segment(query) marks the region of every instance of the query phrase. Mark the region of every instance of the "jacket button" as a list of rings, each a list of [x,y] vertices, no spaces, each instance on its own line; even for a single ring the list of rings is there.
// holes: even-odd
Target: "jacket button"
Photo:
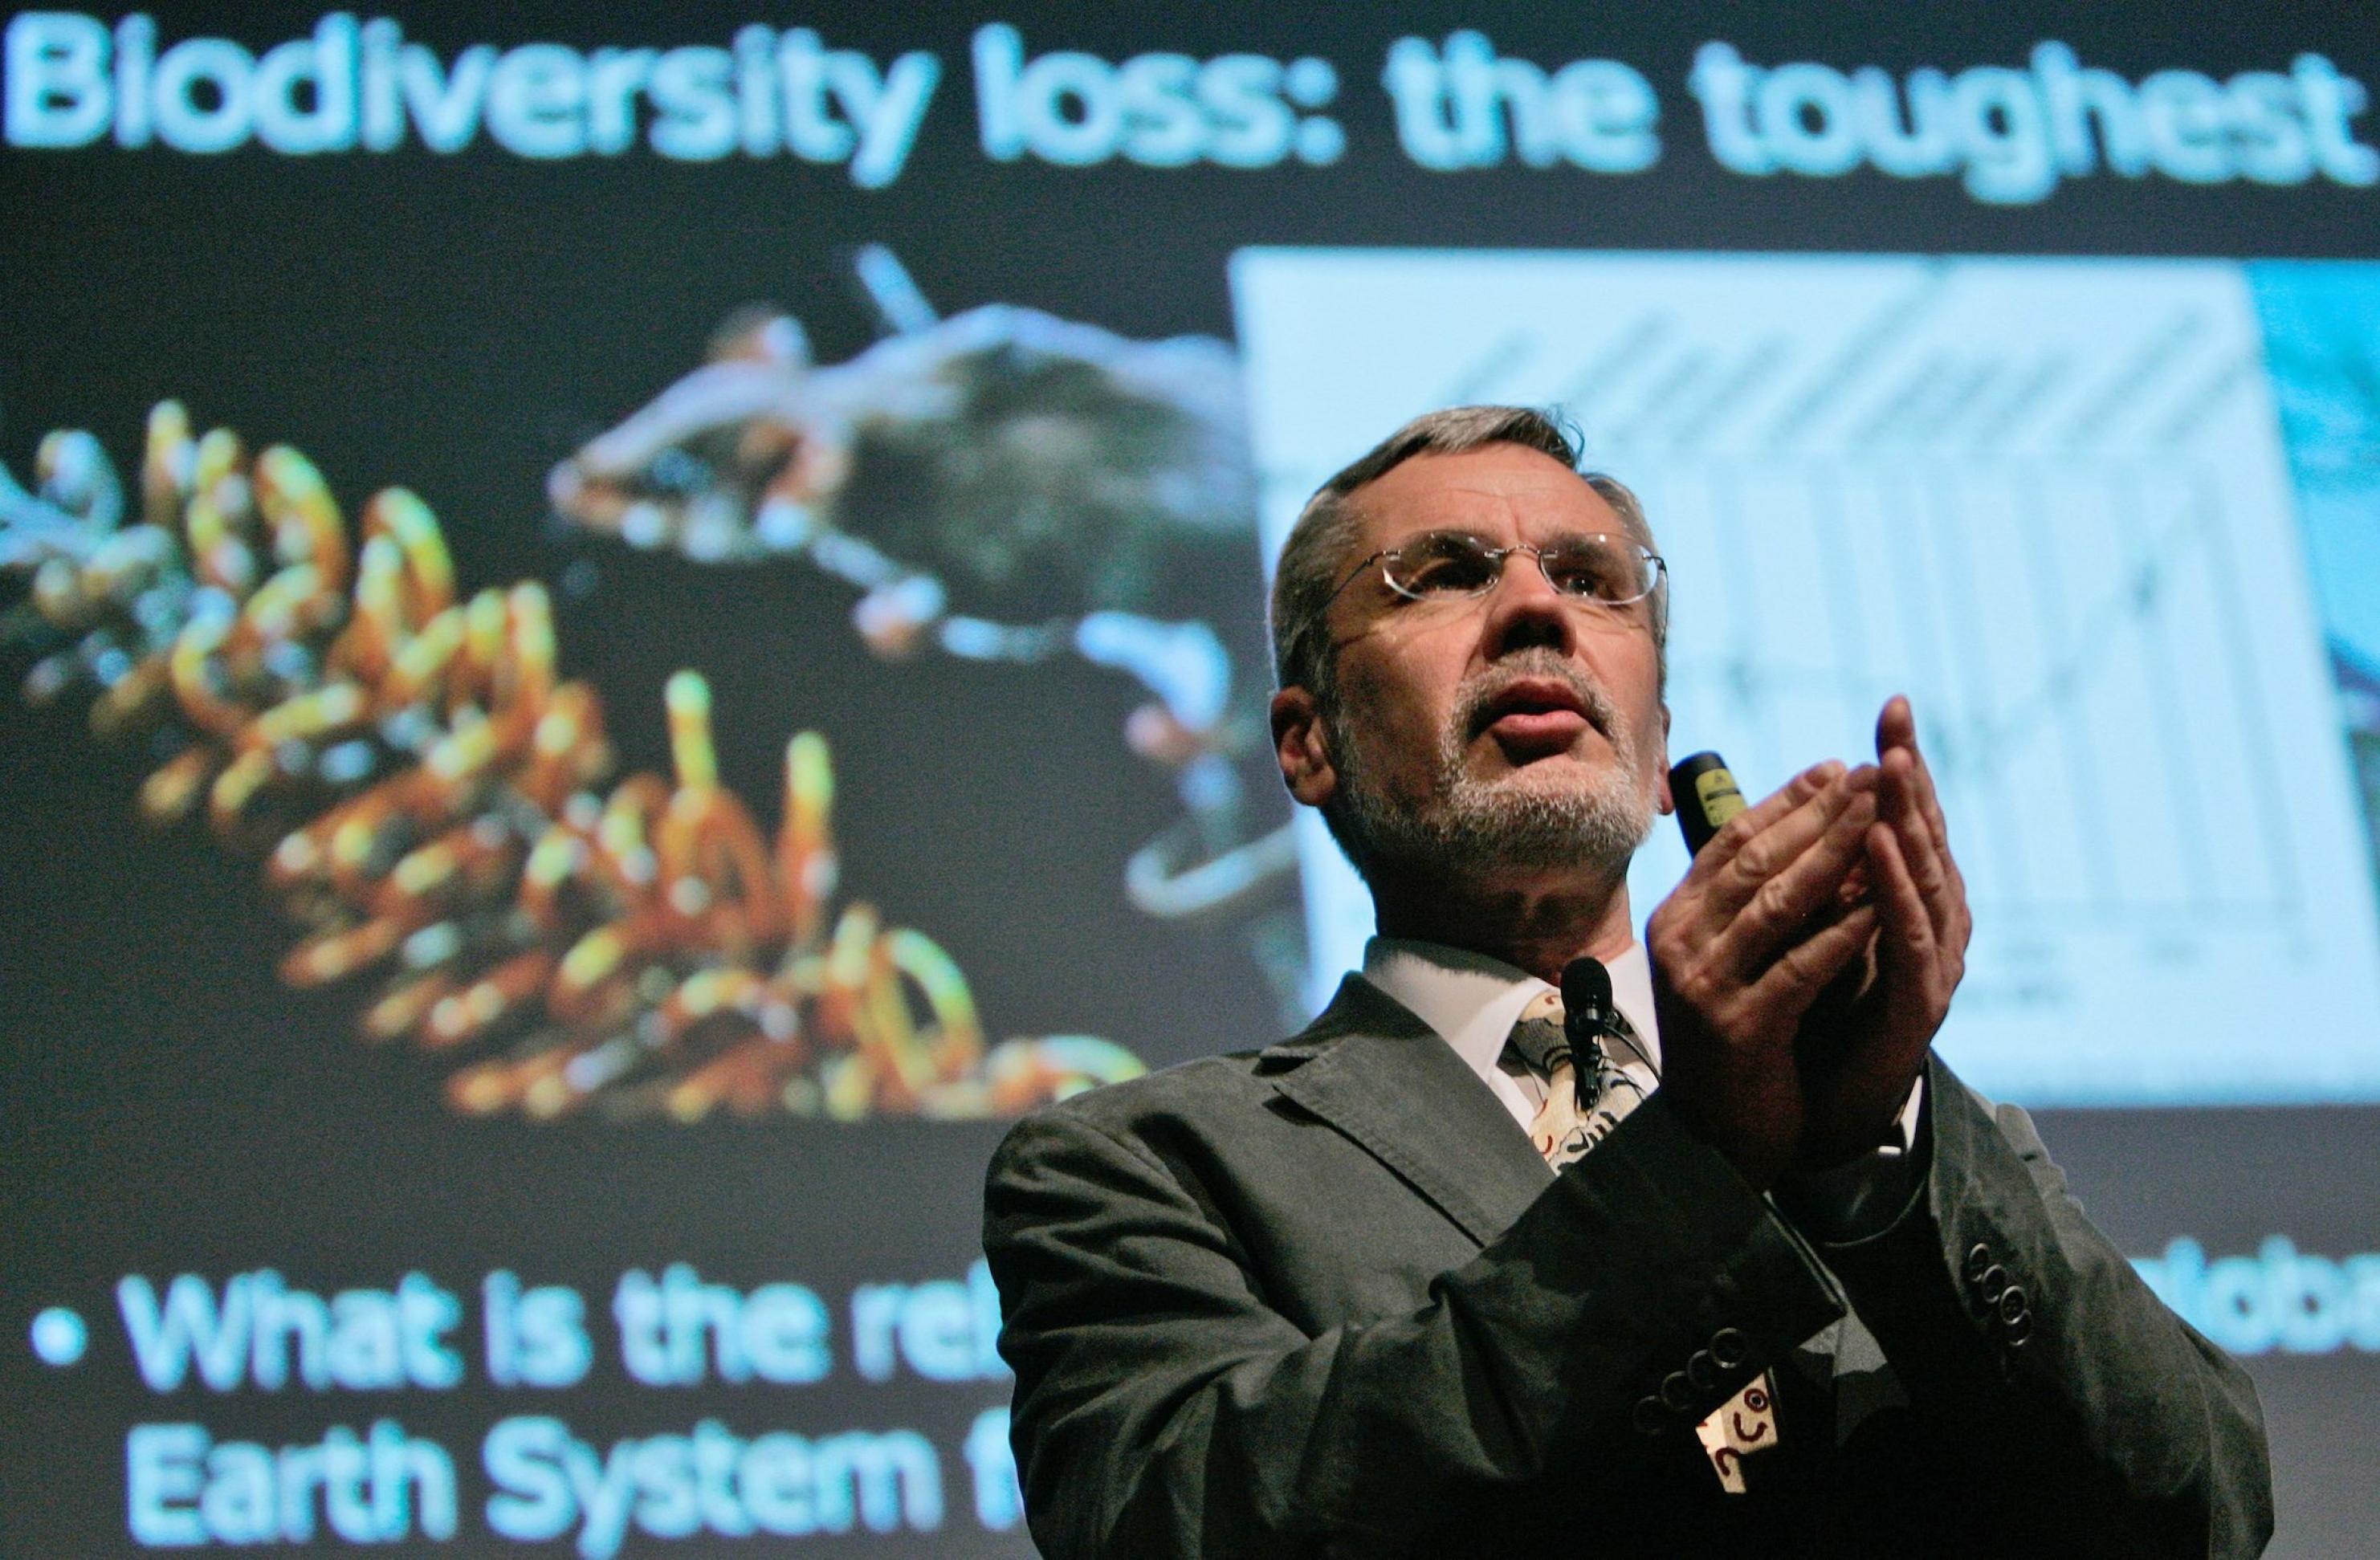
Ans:
[[[2004,1320],[2001,1328],[2001,1338],[2006,1347],[2012,1348],[2021,1348],[2030,1339],[2034,1330],[2034,1319],[2029,1308],[2022,1311],[2013,1318]]]
[[[1991,1264],[1975,1279],[1975,1286],[1986,1304],[1997,1304],[2005,1291],[2010,1287],[2006,1270],[1998,1264]]]
[[[1659,1397],[1663,1405],[1674,1412],[1682,1414],[1691,1407],[1694,1399],[1694,1393],[1692,1384],[1682,1372],[1673,1372],[1662,1381],[1659,1390]]]
[[[1993,1265],[1993,1255],[1987,1244],[1978,1242],[1972,1246],[1966,1256],[1963,1266],[1964,1276],[1971,1284],[1977,1282],[1986,1269]]]
[[[2004,1325],[2013,1325],[2021,1319],[2029,1319],[2030,1314],[2026,1296],[2021,1288],[2010,1285],[1999,1296],[1998,1303],[1998,1317]]]
[[[1750,1357],[1750,1341],[1741,1331],[1732,1327],[1723,1327],[1714,1334],[1710,1341],[1708,1350],[1714,1361],[1723,1370],[1732,1370],[1745,1363]]]
[[[1633,1426],[1642,1434],[1649,1437],[1659,1434],[1670,1423],[1670,1416],[1659,1398],[1651,1395],[1640,1399],[1635,1405],[1632,1414]]]
[[[1716,1388],[1718,1384],[1718,1368],[1712,1355],[1707,1350],[1698,1350],[1690,1357],[1684,1373],[1692,1385],[1698,1389],[1706,1392]]]

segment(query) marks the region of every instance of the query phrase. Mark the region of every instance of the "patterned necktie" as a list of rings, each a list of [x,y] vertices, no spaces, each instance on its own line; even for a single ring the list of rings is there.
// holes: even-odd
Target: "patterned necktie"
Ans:
[[[1594,1037],[1585,1037],[1585,1054],[1577,1054],[1566,1032],[1561,995],[1551,988],[1530,999],[1511,1033],[1508,1045],[1548,1087],[1529,1129],[1532,1143],[1556,1171],[1584,1155],[1645,1096],[1638,1082],[1619,1069],[1603,1045]],[[1633,1043],[1633,1033],[1615,1011],[1613,1032]]]
[[[1583,1046],[1575,1046],[1566,1031],[1561,994],[1549,988],[1526,1003],[1508,1039],[1508,1046],[1546,1084],[1547,1094],[1528,1129],[1533,1144],[1556,1172],[1586,1154],[1646,1096],[1637,1082],[1620,1070],[1597,1037],[1583,1036]],[[1744,1458],[1778,1445],[1774,1382],[1766,1372],[1695,1427],[1697,1434],[1727,1493],[1745,1493]],[[1628,1021],[1614,1008],[1610,1023],[1612,1034],[1645,1054]]]

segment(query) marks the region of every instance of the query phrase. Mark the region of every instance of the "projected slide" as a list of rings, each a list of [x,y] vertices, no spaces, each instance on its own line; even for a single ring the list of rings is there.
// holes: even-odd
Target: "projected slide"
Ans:
[[[1234,257],[1233,289],[1251,390],[1268,557],[1314,486],[1404,417],[1448,403],[1559,404],[1582,423],[1591,460],[1641,492],[1671,569],[1673,755],[1716,747],[1757,792],[1821,756],[1864,756],[1876,707],[1895,690],[1913,697],[1974,903],[1978,931],[1944,1050],[1978,1088],[2036,1105],[2380,1099],[2380,949],[2369,844],[2300,525],[2259,305],[2287,293],[2287,270],[2204,262],[1249,249]],[[1318,991],[1360,957],[1369,902],[1316,821],[1302,849]],[[1684,869],[1683,849],[1665,824],[1632,881],[1640,921]],[[2357,277],[2366,302],[2380,290],[2379,266]]]

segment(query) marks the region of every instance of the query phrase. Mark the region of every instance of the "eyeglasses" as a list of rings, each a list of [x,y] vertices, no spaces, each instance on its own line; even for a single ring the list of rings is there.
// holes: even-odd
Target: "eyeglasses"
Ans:
[[[1631,538],[1599,533],[1566,537],[1543,546],[1494,547],[1472,532],[1429,532],[1402,546],[1371,554],[1345,576],[1325,600],[1317,616],[1376,563],[1387,587],[1400,597],[1415,602],[1451,601],[1483,597],[1499,584],[1508,558],[1516,551],[1531,555],[1553,589],[1564,598],[1617,609],[1645,599],[1658,589],[1666,573],[1665,560]]]

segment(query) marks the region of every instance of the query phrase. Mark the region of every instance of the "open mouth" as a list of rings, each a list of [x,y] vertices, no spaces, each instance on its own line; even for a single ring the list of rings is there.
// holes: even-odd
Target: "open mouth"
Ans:
[[[1563,680],[1550,678],[1523,678],[1500,687],[1482,703],[1474,722],[1475,732],[1491,733],[1509,747],[1540,750],[1565,748],[1587,729],[1602,729],[1592,709],[1593,701]]]
[[[1522,675],[1487,692],[1471,705],[1471,737],[1492,736],[1509,763],[1530,763],[1574,751],[1579,740],[1591,730],[1611,738],[1611,709],[1593,687],[1584,687],[1560,675]]]

